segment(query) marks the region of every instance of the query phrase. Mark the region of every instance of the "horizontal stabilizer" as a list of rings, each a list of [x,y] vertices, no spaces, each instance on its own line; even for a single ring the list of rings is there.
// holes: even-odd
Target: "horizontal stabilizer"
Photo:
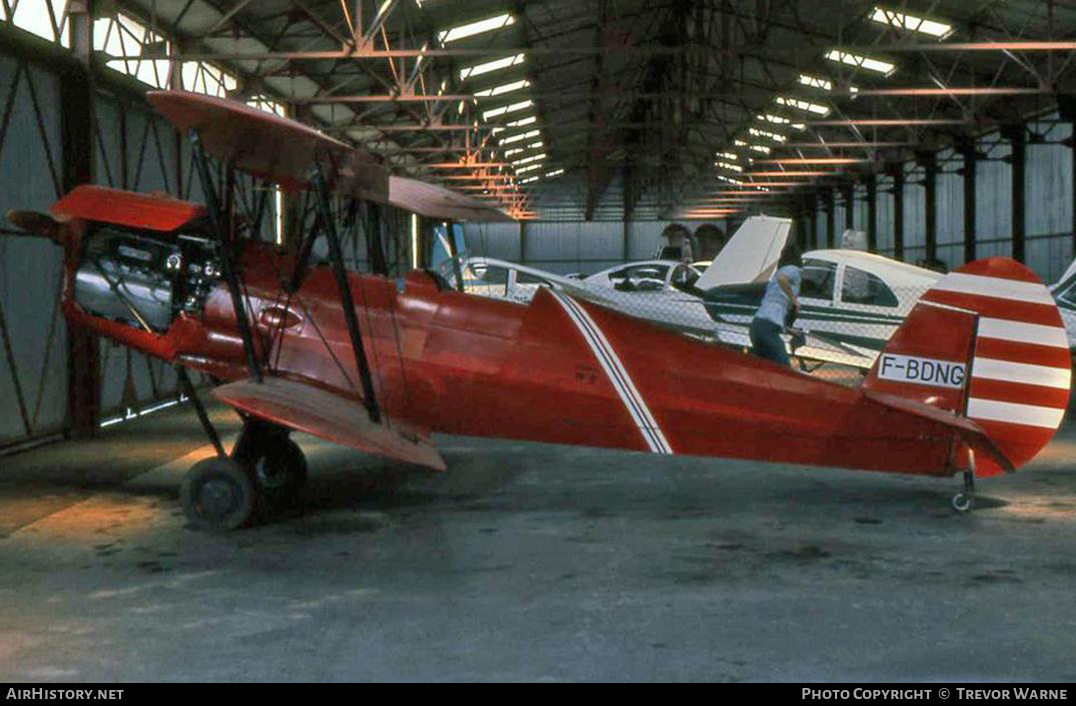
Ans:
[[[260,383],[247,379],[214,388],[213,396],[236,409],[295,430],[305,432],[331,442],[366,452],[441,471],[446,469],[445,462],[430,441],[427,434],[385,421],[378,423],[371,421],[363,404],[307,383],[279,378],[266,378]]]
[[[761,216],[753,216],[748,218],[728,241],[694,285],[704,291],[720,286],[766,281],[771,277],[789,234],[791,223],[790,219]]]

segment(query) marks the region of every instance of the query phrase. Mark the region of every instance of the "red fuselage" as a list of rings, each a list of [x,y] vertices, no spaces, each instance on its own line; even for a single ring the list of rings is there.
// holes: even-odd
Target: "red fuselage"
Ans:
[[[349,276],[379,404],[390,419],[437,432],[670,453],[726,457],[932,475],[951,475],[962,446],[946,426],[875,402],[861,391],[814,378],[720,346],[697,341],[628,316],[542,290],[528,306],[444,290],[426,273],[415,272],[397,282],[378,276]],[[290,298],[280,285],[291,263],[265,246],[250,245],[241,262],[260,354],[271,374],[304,380],[354,399],[361,397],[356,366],[334,281],[328,268],[314,268]],[[227,290],[221,285],[210,295],[202,317],[181,316],[162,337],[86,315],[70,300],[66,308],[73,324],[83,325],[152,355],[232,381],[247,376],[242,345]]]

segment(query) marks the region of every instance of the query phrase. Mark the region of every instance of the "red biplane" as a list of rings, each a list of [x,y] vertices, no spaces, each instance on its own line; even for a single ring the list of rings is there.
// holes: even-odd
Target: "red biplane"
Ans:
[[[1006,257],[976,261],[943,278],[919,302],[858,389],[831,383],[716,345],[706,344],[556,291],[542,289],[528,306],[471,296],[450,289],[436,275],[420,270],[398,279],[346,272],[330,203],[332,194],[393,204],[437,218],[505,218],[502,214],[440,188],[389,176],[375,160],[306,126],[232,102],[179,92],[157,92],[149,102],[190,137],[207,205],[83,185],[52,206],[50,214],[12,213],[10,220],[65,247],[64,312],[69,322],[186,369],[201,371],[221,381],[211,394],[241,412],[245,426],[233,451],[227,455],[192,391],[195,407],[219,455],[194,465],[181,487],[184,509],[194,526],[230,530],[247,522],[256,510],[296,496],[306,476],[305,459],[289,435],[294,429],[360,450],[441,471],[446,465],[431,442],[431,432],[605,447],[664,454],[687,454],[939,476],[963,473],[965,487],[952,498],[958,511],[971,507],[974,478],[1014,470],[1035,456],[1060,425],[1069,396],[1070,358],[1060,315],[1044,286],[1030,270]],[[229,234],[206,152],[227,165],[314,196],[319,220],[296,253]],[[310,266],[311,243],[320,235],[327,241],[330,265]]]

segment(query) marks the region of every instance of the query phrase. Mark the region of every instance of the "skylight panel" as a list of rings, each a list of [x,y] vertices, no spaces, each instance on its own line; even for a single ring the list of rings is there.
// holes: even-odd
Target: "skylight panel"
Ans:
[[[438,40],[443,44],[459,40],[479,34],[503,28],[515,24],[515,18],[509,13],[458,26],[438,33]]]
[[[513,56],[505,57],[480,64],[460,70],[460,79],[463,80],[524,63],[526,57],[522,52]]]
[[[803,74],[799,74],[799,80],[800,84],[811,87],[827,91],[832,91],[833,85],[831,81],[827,79]]]
[[[824,116],[828,115],[832,111],[826,106],[799,99],[779,96],[775,100],[780,105]]]
[[[548,157],[546,153],[542,153],[540,154],[525,158],[512,162],[512,166],[521,166],[544,160]]]
[[[749,128],[749,134],[756,137],[763,137],[778,142],[783,143],[787,141],[787,136],[755,128]]]
[[[768,114],[759,114],[755,117],[762,121],[777,125],[786,126],[797,130],[801,130],[805,129],[805,125],[800,123],[793,123],[790,119],[777,115],[766,113]]]
[[[532,130],[525,133],[521,133],[509,136],[499,140],[502,145],[512,144],[519,141],[533,138],[539,136],[540,132],[539,130]]]
[[[832,61],[880,73],[887,77],[891,75],[896,69],[895,64],[881,60],[841,51],[834,49],[826,54],[826,58]]]
[[[501,127],[494,128],[492,132],[495,134],[499,134],[507,129],[526,126],[527,125],[535,123],[537,119],[535,116],[528,116],[528,117],[507,123]]]
[[[737,139],[733,142],[736,146],[743,147],[764,154],[770,154],[771,148],[763,145],[749,144],[742,140]]]
[[[474,94],[477,97],[493,97],[530,87],[531,83],[526,79],[504,84],[490,89],[478,91]]]
[[[871,20],[904,30],[922,33],[940,39],[948,37],[953,31],[952,25],[907,14],[886,10],[877,6],[872,11]]]
[[[482,112],[482,117],[483,121],[487,121],[491,118],[526,109],[533,106],[533,101],[528,99],[520,102],[494,109]]]

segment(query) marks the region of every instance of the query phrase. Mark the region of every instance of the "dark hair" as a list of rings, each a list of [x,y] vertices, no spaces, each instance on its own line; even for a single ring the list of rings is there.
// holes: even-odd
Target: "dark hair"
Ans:
[[[778,264],[778,268],[788,265],[793,265],[799,268],[803,266],[800,248],[795,239],[789,239],[786,243],[782,251]]]

